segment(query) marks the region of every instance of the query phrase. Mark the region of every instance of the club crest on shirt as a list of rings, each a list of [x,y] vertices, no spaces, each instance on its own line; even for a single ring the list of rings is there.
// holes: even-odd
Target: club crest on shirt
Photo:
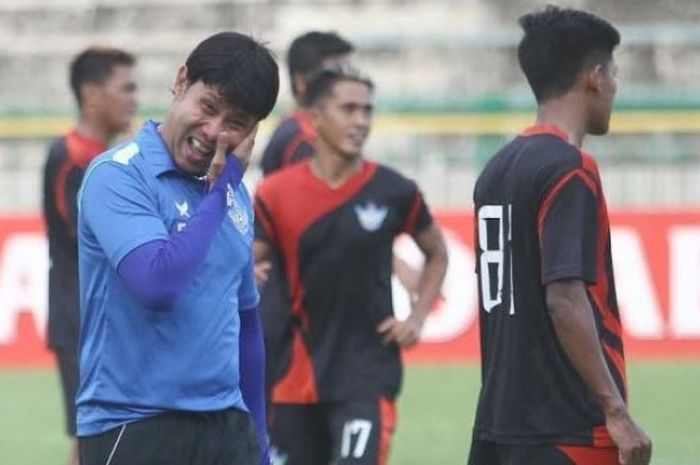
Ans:
[[[354,210],[361,226],[367,231],[372,232],[378,230],[382,225],[388,213],[388,206],[378,206],[372,201],[368,201],[365,206],[355,205]]]
[[[229,183],[227,187],[227,198],[226,198],[228,209],[228,215],[231,220],[238,231],[243,235],[248,233],[250,226],[250,219],[247,211],[236,200],[233,190]]]

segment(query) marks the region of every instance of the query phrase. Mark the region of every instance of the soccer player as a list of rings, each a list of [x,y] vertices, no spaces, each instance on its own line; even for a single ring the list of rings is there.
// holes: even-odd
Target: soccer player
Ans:
[[[354,49],[353,45],[343,38],[333,32],[311,31],[298,37],[291,43],[287,56],[287,62],[292,93],[297,107],[285,117],[273,133],[262,157],[261,166],[264,176],[311,156],[313,152],[314,129],[308,111],[304,104],[304,98],[309,76],[322,67],[348,61]]]
[[[538,102],[537,122],[501,149],[485,166],[474,188],[477,262],[480,303],[482,386],[477,409],[469,465],[647,465],[651,452],[651,440],[630,416],[626,404],[627,391],[621,326],[613,280],[608,215],[595,158],[581,149],[585,134],[606,134],[617,86],[613,51],[621,39],[617,30],[604,20],[586,12],[549,6],[545,10],[520,17],[524,35],[517,50],[520,64]]]
[[[314,157],[264,179],[256,191],[256,261],[264,259],[273,248],[281,254],[292,301],[292,313],[284,344],[285,369],[272,390],[271,437],[274,452],[288,465],[385,465],[395,424],[394,402],[399,392],[402,369],[399,349],[416,344],[426,316],[441,287],[447,264],[446,246],[415,183],[388,168],[364,159],[362,150],[371,125],[373,84],[354,70],[342,67],[322,70],[308,82],[305,99],[317,134]],[[395,237],[404,232],[412,235],[426,260],[410,316],[404,321],[394,319],[391,294],[392,248]]]
[[[333,32],[311,31],[298,37],[291,43],[287,56],[290,84],[296,107],[292,112],[285,117],[273,133],[262,157],[261,166],[264,176],[270,175],[280,169],[307,158],[313,154],[313,141],[316,135],[308,111],[303,102],[308,79],[310,74],[322,67],[349,60],[354,48],[349,42]],[[260,309],[267,353],[266,382],[268,400],[272,383],[278,378],[280,367],[278,362],[280,347],[278,343],[283,337],[290,313],[290,304],[287,290],[283,285],[284,280],[282,266],[277,256],[272,255],[268,261],[258,263],[257,268],[261,296]]]
[[[77,359],[79,327],[77,230],[76,196],[86,168],[95,156],[107,149],[108,144],[119,134],[127,130],[137,106],[136,84],[133,78],[134,57],[128,52],[114,48],[91,47],[78,54],[70,64],[70,84],[78,105],[79,117],[76,126],[52,142],[44,165],[43,198],[44,214],[48,232],[50,261],[49,278],[48,346],[56,355],[63,395],[67,434],[72,439],[67,464],[78,465],[78,447],[75,438],[76,428],[75,399],[78,382],[78,363]]]
[[[80,363],[81,380],[77,400],[77,426],[82,464],[255,465],[268,463],[263,382],[264,351],[257,309],[258,298],[253,273],[253,210],[241,178],[250,156],[258,121],[266,117],[274,106],[279,88],[278,67],[269,51],[248,36],[234,32],[222,32],[203,40],[191,53],[175,77],[172,106],[163,123],[148,121],[134,138],[96,158],[87,170],[78,199],[81,318]]]

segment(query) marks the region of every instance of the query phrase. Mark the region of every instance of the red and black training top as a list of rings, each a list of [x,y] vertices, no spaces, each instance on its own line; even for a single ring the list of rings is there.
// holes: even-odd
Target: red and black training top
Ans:
[[[49,280],[49,298],[48,343],[51,348],[77,352],[77,346],[79,330],[78,267],[76,228],[77,222],[77,195],[85,170],[92,159],[107,148],[103,141],[91,139],[79,134],[75,129],[66,134],[56,139],[51,144],[44,167],[43,180],[43,209],[48,232],[50,261]]]
[[[399,349],[396,345],[384,346],[376,330],[377,324],[393,314],[391,287],[393,245],[395,237],[403,232],[416,235],[432,224],[432,218],[416,184],[389,168],[365,160],[360,171],[335,190],[313,174],[309,162],[303,162],[264,179],[256,192],[256,238],[265,241],[280,252],[292,303],[290,326],[284,345],[283,369],[273,388],[272,401],[280,403],[314,403],[320,401],[371,399],[379,397],[395,398],[399,391],[402,373]]]
[[[262,155],[261,164],[263,175],[267,176],[281,169],[308,158],[314,153],[313,145],[315,138],[315,130],[307,113],[300,108],[284,118],[272,135]]]
[[[607,365],[622,396],[626,396],[625,365],[621,329],[613,276],[608,215],[597,166],[593,158],[567,142],[567,135],[554,126],[535,126],[528,129],[499,151],[488,163],[477,181],[474,192],[477,265],[479,281],[482,383],[475,423],[475,438],[512,445],[551,444],[612,445],[606,429],[603,412],[595,397],[572,366],[559,343],[547,310],[545,297],[546,285],[559,280],[576,279],[584,281]]]

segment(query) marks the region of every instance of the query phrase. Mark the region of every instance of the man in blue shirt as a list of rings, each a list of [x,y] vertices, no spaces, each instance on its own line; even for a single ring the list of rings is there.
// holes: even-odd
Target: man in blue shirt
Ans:
[[[263,386],[264,351],[260,328],[252,259],[253,215],[250,199],[241,179],[250,156],[258,122],[269,114],[275,103],[279,87],[278,68],[269,51],[249,37],[232,31],[213,35],[198,45],[178,72],[173,89],[174,101],[164,123],[148,121],[135,138],[98,157],[88,168],[78,200],[81,328],[77,429],[82,464],[164,464],[231,465],[268,463]]]

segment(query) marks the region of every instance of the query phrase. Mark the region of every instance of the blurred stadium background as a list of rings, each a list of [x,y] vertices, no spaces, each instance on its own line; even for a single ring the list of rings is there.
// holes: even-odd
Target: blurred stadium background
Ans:
[[[196,42],[217,30],[238,29],[267,41],[282,63],[288,43],[297,35],[310,29],[335,30],[357,45],[357,60],[377,84],[376,121],[367,152],[373,158],[391,164],[417,180],[433,208],[446,213],[457,236],[470,237],[458,224],[468,217],[473,182],[484,162],[500,145],[533,120],[535,103],[517,66],[515,48],[521,33],[515,22],[519,15],[546,2],[530,0],[169,0],[0,0],[0,205],[0,464],[48,464],[61,462],[65,452],[57,379],[36,349],[14,356],[7,350],[29,325],[41,334],[43,309],[11,307],[9,296],[30,277],[10,278],[7,239],[27,228],[35,235],[41,197],[41,168],[49,140],[69,127],[76,113],[67,82],[67,65],[74,54],[89,44],[110,44],[136,53],[142,118],[158,117],[167,110],[174,73]],[[661,465],[698,464],[700,409],[694,399],[700,386],[700,286],[696,274],[677,271],[700,271],[700,4],[697,0],[569,0],[559,4],[589,9],[611,20],[622,31],[623,43],[617,54],[620,87],[610,136],[588,139],[585,148],[598,158],[610,207],[621,226],[618,242],[627,246],[618,265],[628,278],[621,286],[627,308],[625,322],[632,330],[630,382],[633,408],[656,441],[654,463]],[[392,464],[448,464],[465,462],[479,378],[475,363],[473,313],[456,323],[445,317],[430,337],[433,343],[409,365]],[[274,117],[264,125],[256,150],[262,149],[275,120],[292,106],[284,68],[282,94]],[[448,352],[449,364],[442,364],[438,343],[450,338],[462,337]],[[468,274],[451,271],[453,288],[473,286]],[[258,174],[251,172],[248,181],[253,185]],[[471,304],[469,293],[460,302]]]

